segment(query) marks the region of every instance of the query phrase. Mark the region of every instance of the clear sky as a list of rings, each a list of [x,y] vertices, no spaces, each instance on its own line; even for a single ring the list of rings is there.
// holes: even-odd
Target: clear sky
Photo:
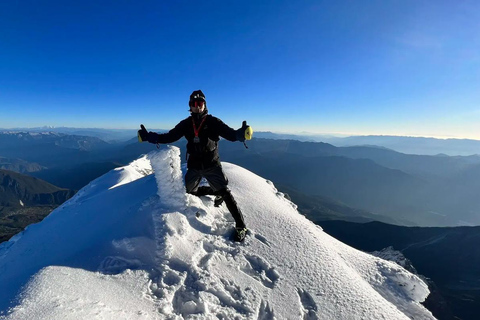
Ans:
[[[169,129],[188,115],[188,97],[193,90],[202,89],[206,95],[209,111],[234,128],[240,127],[242,120],[247,120],[255,130],[300,133],[385,134],[469,138],[480,139],[480,2],[476,0],[375,0],[363,1],[355,0],[307,1],[303,0],[209,1],[157,0],[151,1],[101,0],[91,1],[9,0],[0,2],[0,127],[66,126],[75,127],[134,128],[143,123],[149,128]]]

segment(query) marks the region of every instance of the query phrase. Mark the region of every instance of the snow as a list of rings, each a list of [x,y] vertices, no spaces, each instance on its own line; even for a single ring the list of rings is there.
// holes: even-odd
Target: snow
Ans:
[[[356,250],[336,240],[297,212],[296,206],[277,191],[273,183],[233,164],[223,163],[231,191],[243,212],[250,231],[244,243],[234,243],[230,239],[234,221],[224,205],[216,209],[210,196],[199,198],[185,194],[183,179],[186,170],[180,166],[179,148],[171,147],[142,157],[125,167],[113,170],[92,182],[45,219],[0,246],[0,319],[315,319],[435,319],[420,303],[429,293],[425,282],[398,265]]]
[[[402,252],[394,249],[392,245],[388,247],[383,249],[379,251],[375,251],[371,252],[371,254],[377,257],[379,257],[385,260],[392,261],[393,261],[398,264],[405,268],[406,268],[409,263],[408,259],[404,256]]]

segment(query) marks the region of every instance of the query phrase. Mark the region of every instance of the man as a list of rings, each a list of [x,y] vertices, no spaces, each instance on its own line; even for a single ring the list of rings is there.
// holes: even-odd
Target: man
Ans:
[[[142,124],[137,136],[141,142],[147,141],[156,144],[172,143],[183,137],[187,138],[187,152],[188,156],[187,165],[187,172],[185,178],[186,191],[191,194],[201,196],[209,194],[216,195],[215,205],[219,206],[224,201],[236,223],[234,241],[244,241],[247,231],[242,212],[239,208],[228,187],[228,181],[222,169],[218,152],[218,142],[221,136],[230,141],[241,141],[250,140],[253,132],[244,120],[242,127],[237,130],[232,129],[219,119],[209,114],[207,107],[205,96],[201,90],[196,90],[190,96],[189,103],[191,116],[183,120],[167,133],[161,134],[147,131]],[[202,178],[207,180],[211,187],[198,187]]]

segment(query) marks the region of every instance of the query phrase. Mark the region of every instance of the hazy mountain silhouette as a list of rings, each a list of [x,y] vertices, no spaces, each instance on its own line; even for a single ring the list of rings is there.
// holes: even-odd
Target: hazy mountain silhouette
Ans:
[[[401,170],[408,173],[430,178],[433,177],[451,177],[476,164],[480,164],[480,155],[460,157],[461,156],[452,157],[441,155],[434,156],[424,155],[413,155],[397,152],[383,147],[373,146],[337,147],[330,144],[319,142],[304,142],[292,140],[254,139],[249,142],[249,149],[247,152],[242,146],[229,144],[221,148],[231,152],[250,154],[253,152],[263,154],[273,152],[296,154],[304,156],[341,156],[356,159],[369,159],[374,161],[378,164],[388,168]]]
[[[42,170],[46,168],[42,166],[37,163],[31,162],[26,161],[21,159],[7,158],[0,156],[0,169],[1,169],[22,173],[34,172]]]
[[[248,142],[249,150],[243,144],[220,141],[221,160],[237,163],[260,175],[265,176],[277,183],[293,189],[307,196],[330,198],[347,206],[390,219],[381,221],[407,225],[446,226],[480,224],[480,199],[474,191],[480,189],[480,179],[468,178],[478,176],[479,156],[460,157],[408,155],[381,147],[338,147],[325,143],[255,138]],[[97,138],[67,135],[56,133],[41,134],[9,133],[0,135],[0,140],[9,142],[0,144],[0,155],[38,163],[47,168],[32,174],[57,185],[70,188],[79,189],[90,180],[106,172],[116,165],[124,165],[143,154],[155,149],[155,145],[139,142],[136,138],[120,143],[106,143]],[[182,149],[182,162],[185,162],[185,143],[183,139],[173,144]]]
[[[348,146],[371,145],[382,146],[401,152],[411,154],[429,155],[446,154],[453,156],[459,155],[466,156],[476,154],[480,154],[480,140],[464,139],[442,139],[419,137],[393,136],[384,136],[372,135],[370,136],[353,136],[341,138],[323,138],[323,140],[338,146]]]
[[[122,164],[117,162],[90,162],[71,166],[58,167],[30,173],[30,175],[46,180],[55,185],[61,187],[75,190],[79,190],[93,180],[111,170],[118,167],[122,166]]]
[[[467,156],[476,154],[480,154],[480,141],[469,139],[446,139],[419,137],[378,135],[358,136],[346,136],[342,137],[323,134],[283,134],[268,132],[255,132],[256,138],[277,139],[286,139],[302,141],[323,142],[331,144],[338,147],[359,146],[372,146],[383,147],[400,152],[408,154],[425,155],[432,155],[445,154],[451,156]]]
[[[48,132],[44,133],[35,133],[15,132],[13,133],[0,133],[0,155],[6,157],[15,158],[37,163],[48,168],[56,166],[61,166],[66,164],[81,163],[94,159],[101,158],[108,154],[113,146],[100,139],[92,137],[68,135]]]
[[[387,216],[406,225],[441,226],[452,226],[460,224],[480,224],[480,217],[476,213],[480,211],[480,200],[473,191],[480,189],[480,180],[473,179],[465,180],[463,176],[475,176],[480,157],[415,156],[403,154],[383,148],[369,147],[338,148],[328,144],[285,140],[253,139],[249,143],[248,151],[237,144],[222,143],[220,150],[223,160],[238,163],[252,171],[267,177],[278,183],[295,189],[308,195],[314,196],[318,195],[330,197],[352,207]]]
[[[399,224],[400,222],[389,217],[371,213],[371,212],[350,207],[334,199],[323,196],[310,196],[286,186],[279,184],[277,186],[281,192],[285,193],[285,197],[292,200],[298,206],[298,210],[308,218],[314,221],[335,220],[339,220],[355,222],[363,222],[380,221],[392,224]]]

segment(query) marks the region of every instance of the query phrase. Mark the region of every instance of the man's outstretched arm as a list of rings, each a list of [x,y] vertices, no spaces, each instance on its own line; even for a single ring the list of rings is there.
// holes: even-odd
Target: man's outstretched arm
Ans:
[[[147,131],[143,124],[141,124],[141,128],[138,132],[138,138],[140,142],[148,142],[156,144],[160,143],[161,144],[171,143],[176,141],[185,135],[184,134],[183,127],[181,122],[171,130],[167,133],[159,134],[151,131]]]
[[[242,126],[242,127],[236,130],[233,129],[221,121],[220,119],[216,118],[216,124],[219,131],[219,135],[227,140],[232,141],[238,141],[243,142],[246,140],[250,140],[251,138],[252,132],[251,127],[247,125],[246,121],[243,121]]]

